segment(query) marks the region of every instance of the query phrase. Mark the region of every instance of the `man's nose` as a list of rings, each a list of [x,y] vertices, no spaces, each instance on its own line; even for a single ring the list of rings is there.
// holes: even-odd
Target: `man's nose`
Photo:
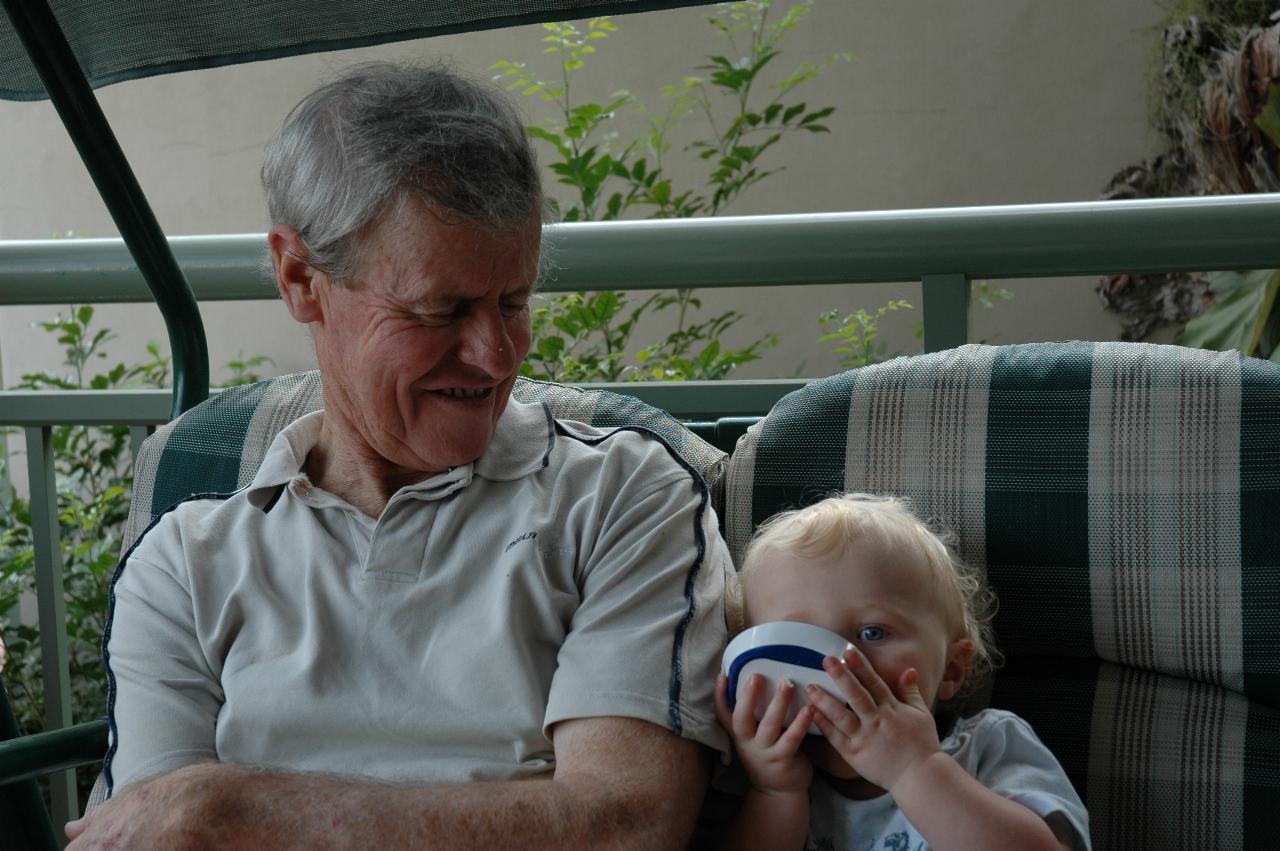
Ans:
[[[466,364],[477,367],[494,377],[506,375],[514,368],[517,355],[516,348],[507,329],[506,319],[499,310],[476,310],[469,317],[459,351],[459,357]]]

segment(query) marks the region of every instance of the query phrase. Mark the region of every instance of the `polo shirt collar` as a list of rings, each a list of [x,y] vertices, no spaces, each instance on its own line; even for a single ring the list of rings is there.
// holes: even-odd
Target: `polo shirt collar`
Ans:
[[[548,408],[540,403],[526,403],[510,398],[484,454],[475,461],[402,489],[406,491],[428,491],[460,481],[469,481],[471,473],[492,481],[517,480],[547,466],[555,438],[554,421]],[[323,410],[307,414],[285,427],[271,443],[255,476],[246,489],[249,500],[260,508],[268,504],[277,492],[300,474],[308,454],[319,439],[323,417]]]
[[[548,407],[540,402],[526,403],[511,397],[495,429],[493,437],[484,454],[474,463],[476,475],[492,481],[517,480],[540,470],[547,466],[555,440],[554,420]]]

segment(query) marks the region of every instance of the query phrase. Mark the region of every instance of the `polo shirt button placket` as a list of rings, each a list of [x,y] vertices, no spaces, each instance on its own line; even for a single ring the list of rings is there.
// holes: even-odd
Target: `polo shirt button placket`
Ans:
[[[400,495],[390,501],[378,519],[370,538],[364,569],[364,576],[391,579],[401,583],[418,581],[421,575],[424,548],[429,546],[438,506],[438,500],[420,500]]]

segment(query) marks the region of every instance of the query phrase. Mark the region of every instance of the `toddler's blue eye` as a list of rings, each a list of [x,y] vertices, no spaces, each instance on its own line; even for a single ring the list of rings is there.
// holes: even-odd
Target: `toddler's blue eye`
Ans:
[[[877,626],[864,626],[858,632],[858,639],[862,641],[869,641],[873,642],[882,640],[887,636],[887,632],[883,627]]]

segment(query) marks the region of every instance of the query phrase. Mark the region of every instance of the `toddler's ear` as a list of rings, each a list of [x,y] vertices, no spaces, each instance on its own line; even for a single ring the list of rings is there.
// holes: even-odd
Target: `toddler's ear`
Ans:
[[[948,649],[948,657],[944,668],[943,677],[936,696],[938,700],[946,700],[954,696],[963,683],[969,670],[975,651],[975,646],[972,640],[966,639],[960,639],[951,643]]]

